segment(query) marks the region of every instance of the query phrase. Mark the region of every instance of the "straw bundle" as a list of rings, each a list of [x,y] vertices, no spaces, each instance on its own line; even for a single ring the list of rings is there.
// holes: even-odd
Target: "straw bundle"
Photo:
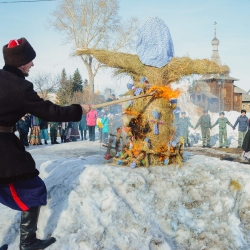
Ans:
[[[196,59],[192,60],[190,57],[174,58],[172,59],[169,64],[161,68],[152,67],[142,64],[138,56],[119,52],[113,52],[104,50],[84,49],[77,51],[76,55],[92,55],[100,62],[108,66],[116,69],[115,75],[126,74],[131,76],[135,81],[139,81],[143,75],[144,76],[147,77],[148,81],[154,85],[169,84],[180,79],[185,76],[188,76],[194,74],[217,74],[215,73],[225,74],[229,73],[229,68],[226,66],[220,66],[213,62],[206,59]]]
[[[172,141],[175,133],[173,126],[174,118],[173,111],[176,106],[175,104],[170,104],[170,99],[179,97],[180,91],[171,89],[167,85],[182,78],[182,77],[194,74],[214,74],[218,73],[225,74],[229,72],[228,66],[220,66],[206,59],[201,60],[197,59],[193,60],[188,57],[174,58],[165,66],[161,68],[152,67],[142,64],[138,56],[124,53],[113,52],[102,50],[85,49],[77,51],[76,55],[92,55],[100,62],[108,66],[116,69],[115,75],[126,74],[131,76],[135,82],[134,87],[143,89],[141,94],[156,92],[153,96],[149,96],[134,100],[132,104],[127,106],[124,112],[124,131],[130,131],[127,134],[124,147],[115,160],[118,164],[126,165],[132,167],[140,166],[159,165],[175,163],[180,165],[183,157],[183,141],[181,137],[177,142]],[[139,82],[142,76],[146,77],[151,85],[149,89]],[[124,95],[134,95],[134,91],[130,90]],[[157,117],[154,116],[157,112]]]

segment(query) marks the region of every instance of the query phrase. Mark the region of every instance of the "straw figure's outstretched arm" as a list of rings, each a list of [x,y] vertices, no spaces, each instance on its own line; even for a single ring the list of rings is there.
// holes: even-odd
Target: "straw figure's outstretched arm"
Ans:
[[[140,78],[144,76],[148,79],[150,83],[157,85],[165,84],[169,84],[178,80],[183,77],[195,74],[205,75],[210,74],[225,74],[229,73],[229,68],[226,66],[220,66],[216,64],[216,63],[206,59],[192,59],[188,57],[177,58],[173,58],[167,65],[161,68],[158,68],[145,65],[141,62],[138,56],[125,53],[117,52],[113,52],[105,50],[87,49],[78,49],[75,55],[92,55],[100,62],[108,66],[116,69],[115,75],[124,74],[128,74],[136,81],[140,80]]]
[[[115,68],[118,69],[116,75],[124,73],[128,73],[132,76],[137,76],[141,75],[140,72],[144,71],[145,65],[143,65],[140,61],[139,57],[136,55],[129,54],[120,52],[113,52],[105,50],[91,49],[77,49],[76,54],[77,55],[92,55],[101,63],[109,67]]]
[[[170,63],[165,66],[161,69],[163,78],[166,84],[176,81],[185,76],[188,76],[194,74],[206,75],[209,74],[228,74],[230,70],[228,66],[220,66],[214,62],[211,61],[206,59],[192,59],[188,57],[183,57],[181,58],[173,58],[170,62]]]

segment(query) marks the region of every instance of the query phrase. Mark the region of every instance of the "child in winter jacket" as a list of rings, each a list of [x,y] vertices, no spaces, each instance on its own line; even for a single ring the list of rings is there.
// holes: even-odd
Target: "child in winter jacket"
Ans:
[[[233,127],[233,129],[235,129],[237,125],[238,124],[239,124],[238,129],[238,148],[241,148],[243,143],[244,138],[248,130],[249,123],[248,122],[248,117],[246,115],[246,110],[242,109],[241,112],[241,116],[238,117]]]
[[[106,145],[108,139],[109,127],[109,119],[105,113],[101,121],[101,122],[103,126],[102,130],[103,136],[103,141]]]
[[[224,112],[220,112],[220,118],[218,118],[214,125],[211,126],[211,128],[215,127],[218,123],[219,125],[219,148],[222,148],[224,145],[227,149],[228,147],[227,130],[227,125],[231,126],[233,129],[233,126],[225,116],[224,118],[225,113]]]

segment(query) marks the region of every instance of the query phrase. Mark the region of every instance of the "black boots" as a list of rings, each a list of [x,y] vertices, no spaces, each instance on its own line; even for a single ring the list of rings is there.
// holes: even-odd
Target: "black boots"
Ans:
[[[8,249],[8,245],[4,244],[6,245],[3,245],[1,248],[0,246],[0,250],[7,250]]]
[[[25,212],[22,212],[21,218],[20,231],[20,250],[38,250],[47,248],[49,245],[53,244],[56,240],[56,239],[52,237],[48,239],[44,240],[40,240],[36,238],[37,225],[40,209],[40,207],[34,207]]]

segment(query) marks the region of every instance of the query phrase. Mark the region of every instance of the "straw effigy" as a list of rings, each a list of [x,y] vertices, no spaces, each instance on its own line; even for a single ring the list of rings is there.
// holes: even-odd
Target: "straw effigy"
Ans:
[[[115,159],[116,163],[133,167],[155,165],[165,165],[173,163],[181,164],[183,156],[184,148],[182,137],[177,141],[173,141],[175,130],[173,126],[174,118],[173,111],[176,107],[176,104],[171,104],[170,100],[179,97],[180,91],[171,89],[168,85],[173,82],[179,80],[183,77],[195,74],[207,75],[208,74],[228,74],[230,69],[226,66],[220,66],[213,62],[206,59],[192,59],[188,57],[174,58],[166,65],[160,68],[145,65],[140,60],[138,56],[124,53],[103,50],[87,49],[77,50],[76,55],[92,55],[101,63],[107,66],[115,69],[115,75],[125,74],[131,76],[135,83],[135,89],[141,89],[140,95],[152,92],[156,95],[134,100],[132,104],[126,106],[124,113],[124,130],[127,132],[125,141],[120,153]],[[140,83],[141,77],[146,77],[151,86]],[[134,90],[130,89],[125,95],[134,95]],[[157,117],[153,116],[157,113]]]
[[[225,74],[229,73],[229,68],[226,66],[220,66],[216,64],[216,63],[206,59],[192,59],[188,57],[177,58],[173,58],[167,65],[161,68],[158,68],[145,65],[142,63],[137,55],[128,54],[120,52],[114,52],[103,50],[85,49],[77,50],[76,55],[92,55],[101,63],[105,65],[116,69],[115,75],[126,74],[131,76],[135,82],[140,81],[141,77],[145,76],[149,82],[155,85],[160,85],[165,84],[167,85],[180,79],[183,77],[195,74],[205,75],[208,74]]]

